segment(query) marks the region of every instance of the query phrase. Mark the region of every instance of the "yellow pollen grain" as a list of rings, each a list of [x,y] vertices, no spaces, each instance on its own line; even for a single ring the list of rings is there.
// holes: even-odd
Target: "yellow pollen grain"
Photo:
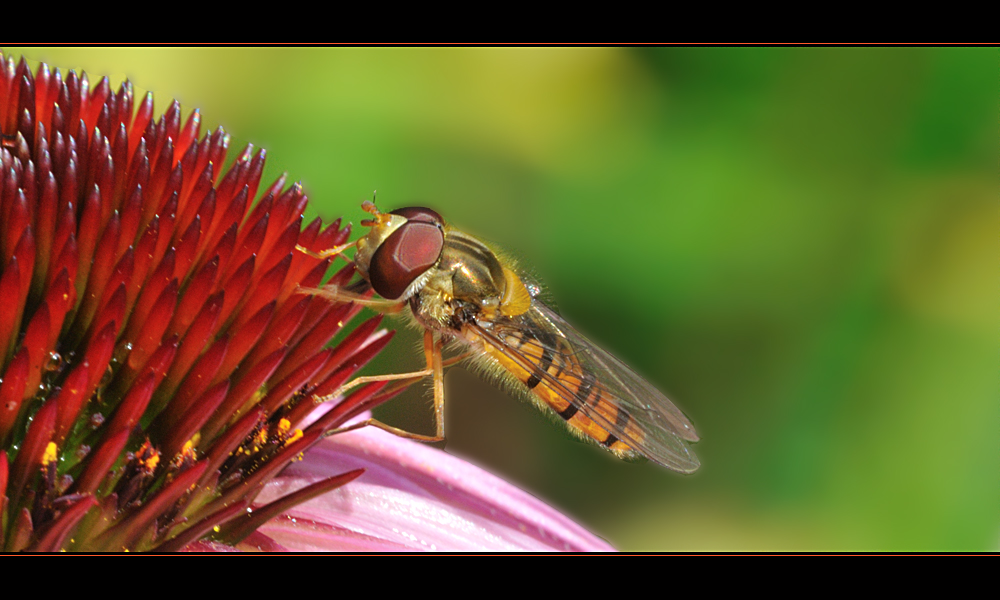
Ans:
[[[289,431],[291,426],[290,421],[284,418],[281,418],[278,424],[278,434],[283,435]]]
[[[147,470],[152,471],[156,468],[159,462],[160,458],[159,454],[153,454],[143,463]]]
[[[45,448],[41,461],[42,466],[46,467],[57,459],[57,445],[53,442],[49,442]]]
[[[284,445],[286,447],[299,439],[303,437],[303,433],[301,429],[296,429],[286,441]]]

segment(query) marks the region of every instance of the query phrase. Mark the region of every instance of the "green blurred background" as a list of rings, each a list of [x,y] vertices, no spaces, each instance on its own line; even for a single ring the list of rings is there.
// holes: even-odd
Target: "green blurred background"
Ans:
[[[646,463],[623,463],[597,448],[576,442],[525,403],[514,401],[460,368],[448,373],[447,451],[467,458],[557,506],[622,550],[996,550],[1000,538],[998,424],[998,314],[997,100],[995,49],[879,48],[457,48],[52,49],[3,47],[4,52],[113,80],[129,77],[139,91],[155,91],[159,111],[174,97],[234,135],[234,152],[248,141],[269,149],[268,180],[283,172],[304,183],[312,200],[310,217],[362,219],[359,203],[377,189],[380,207],[428,204],[462,227],[506,248],[543,278],[567,318],[674,398],[698,426],[703,468],[687,478]],[[432,428],[426,390],[413,390],[382,416],[409,429],[428,431]],[[416,330],[400,335],[374,371],[392,372],[421,367]]]

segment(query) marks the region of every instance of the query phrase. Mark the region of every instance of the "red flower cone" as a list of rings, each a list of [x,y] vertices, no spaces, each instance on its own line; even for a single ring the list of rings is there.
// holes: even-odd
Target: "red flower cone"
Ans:
[[[7,551],[165,551],[232,548],[291,549],[609,549],[606,545],[519,491],[436,450],[366,431],[325,439],[327,433],[393,395],[384,381],[361,386],[331,409],[315,412],[314,397],[333,393],[387,345],[393,334],[379,327],[381,316],[354,324],[359,308],[298,292],[321,283],[331,263],[295,250],[296,245],[319,251],[345,242],[350,228],[314,221],[302,227],[306,198],[299,185],[286,186],[284,177],[260,190],[265,153],[248,146],[224,169],[230,137],[221,129],[202,136],[197,110],[184,119],[176,101],[156,120],[151,94],[136,105],[128,81],[114,92],[105,77],[92,89],[85,74],[63,76],[42,64],[34,75],[24,63],[0,56],[0,549]],[[509,506],[469,508],[466,495],[430,494],[490,535],[473,540],[435,533],[437,524],[422,529],[422,546],[413,535],[394,538],[391,516],[379,516],[377,506],[355,503],[381,526],[365,532],[354,511],[349,519],[308,506],[331,502],[329,494],[380,464],[388,472],[365,484],[368,497],[401,492],[409,480],[427,481],[427,470],[398,467],[412,453],[437,466],[441,489],[465,485],[507,500]],[[298,544],[285,527],[298,511],[300,528],[308,522],[311,542]],[[355,273],[349,263],[330,279],[345,285]],[[344,326],[355,328],[337,346],[326,346]],[[488,523],[500,513],[506,521],[495,532]],[[368,444],[364,461],[348,450]],[[515,524],[528,520],[531,533]]]

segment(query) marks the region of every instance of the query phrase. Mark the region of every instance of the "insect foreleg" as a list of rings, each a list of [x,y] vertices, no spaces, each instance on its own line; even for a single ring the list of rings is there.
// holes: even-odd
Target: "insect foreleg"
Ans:
[[[321,252],[315,252],[300,245],[295,246],[296,250],[318,259],[325,259],[334,256],[340,255],[343,251],[355,246],[357,243],[357,239],[356,241],[320,251]],[[342,257],[349,262],[352,262],[348,257]]]

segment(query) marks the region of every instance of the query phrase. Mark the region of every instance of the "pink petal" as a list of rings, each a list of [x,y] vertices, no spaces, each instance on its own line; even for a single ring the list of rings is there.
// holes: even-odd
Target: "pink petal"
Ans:
[[[398,437],[370,427],[328,438],[309,451],[303,460],[292,464],[278,477],[269,482],[257,500],[259,506],[319,480],[359,468],[367,469],[360,478],[330,493],[297,506],[290,514],[270,521],[242,545],[271,544],[294,551],[614,551],[610,545],[535,498],[483,470],[432,447]]]

